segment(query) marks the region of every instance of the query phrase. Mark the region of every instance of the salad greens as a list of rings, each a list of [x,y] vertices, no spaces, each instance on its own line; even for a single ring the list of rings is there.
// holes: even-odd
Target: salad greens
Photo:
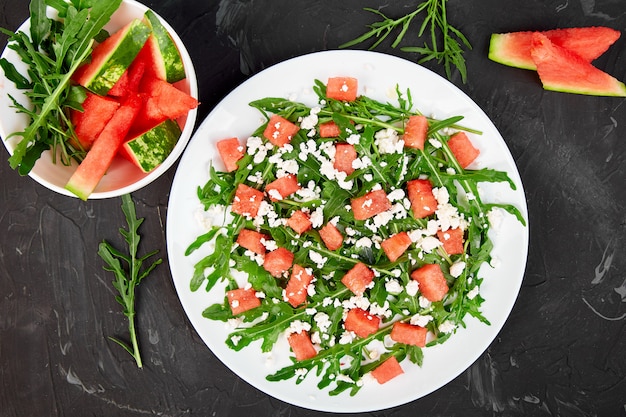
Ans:
[[[158,259],[142,271],[143,262],[157,253],[158,251],[153,251],[141,257],[137,254],[140,241],[138,230],[144,219],[137,219],[134,203],[130,194],[124,194],[122,198],[122,209],[129,227],[127,231],[121,227],[120,231],[128,246],[128,255],[119,251],[106,241],[100,242],[98,254],[107,264],[104,269],[114,273],[115,277],[113,285],[118,292],[116,300],[124,309],[124,315],[129,319],[130,346],[115,337],[109,338],[125,349],[135,360],[138,367],[142,368],[142,364],[135,324],[136,309],[135,311],[136,291],[137,287],[140,283],[158,264],[162,263],[162,258]]]
[[[465,130],[480,134],[461,125],[462,116],[442,120],[429,119],[429,134],[423,150],[404,148],[401,139],[407,119],[414,114],[411,92],[396,87],[397,104],[385,103],[361,96],[351,103],[327,98],[325,85],[317,79],[313,87],[320,105],[313,107],[285,99],[268,97],[249,103],[267,117],[277,114],[299,125],[300,129],[288,145],[278,148],[261,138],[267,122],[252,133],[236,172],[222,172],[210,167],[210,179],[196,191],[204,210],[223,210],[223,224],[213,226],[188,246],[187,256],[209,244],[209,253],[197,262],[190,286],[193,291],[213,289],[218,282],[226,282],[226,290],[238,288],[243,274],[261,300],[260,306],[233,317],[228,301],[208,306],[203,313],[205,318],[236,324],[225,344],[237,351],[259,340],[263,352],[271,351],[280,337],[295,327],[306,326],[318,349],[316,357],[292,363],[266,378],[271,381],[295,378],[298,384],[311,372],[319,377],[318,388],[328,388],[332,396],[348,390],[352,396],[361,388],[364,376],[390,356],[420,364],[424,361],[422,347],[387,343],[393,322],[400,321],[418,323],[432,334],[426,347],[446,342],[459,326],[464,328],[467,315],[489,324],[480,309],[483,301],[479,291],[482,279],[479,275],[480,266],[491,261],[490,215],[497,210],[509,212],[525,225],[523,215],[513,205],[482,203],[478,188],[480,182],[504,182],[515,190],[515,185],[506,173],[490,169],[466,170],[460,167],[447,145],[447,140],[454,131]],[[296,309],[284,300],[285,277],[274,278],[263,267],[259,259],[235,242],[242,228],[257,230],[294,254],[294,263],[313,270],[315,279],[309,287],[306,303]],[[465,229],[465,254],[449,255],[440,247],[427,247],[422,240],[433,234],[432,227],[446,220],[442,214],[424,219],[415,218],[403,190],[406,181],[427,176],[438,191],[439,201]],[[242,183],[259,189],[287,172],[296,174],[302,188],[287,199],[266,203],[262,214],[251,219],[229,211],[237,186]],[[335,251],[328,250],[315,229],[299,235],[284,222],[296,209],[323,213],[323,223],[333,220],[345,237],[342,247]],[[411,283],[410,272],[425,263],[439,263],[451,288],[442,302],[428,302]],[[387,215],[357,222],[350,210],[350,199],[382,186],[394,204]],[[365,338],[354,337],[343,329],[345,310],[358,306],[382,318],[382,324],[377,332]],[[325,168],[332,159],[335,141],[353,143],[358,155],[356,171],[344,178],[336,177]],[[358,262],[366,263],[375,273],[374,285],[361,296],[356,296],[339,280]],[[390,262],[380,247],[381,240],[401,231],[411,232],[413,244],[396,262]],[[321,138],[317,129],[319,125],[333,120],[341,130],[338,138]]]
[[[380,16],[382,20],[369,25],[370,30],[358,37],[341,45],[340,49],[350,47],[373,38],[378,38],[368,49],[374,49],[382,42],[397,28],[401,28],[391,46],[395,49],[403,39],[415,17],[424,12],[425,16],[417,35],[421,37],[426,33],[430,38],[430,45],[426,42],[421,46],[405,46],[400,49],[405,52],[413,52],[423,56],[417,62],[422,63],[433,60],[443,65],[447,78],[451,79],[452,66],[456,67],[464,84],[467,79],[467,69],[463,55],[465,47],[471,50],[471,44],[462,32],[449,23],[447,17],[446,0],[426,0],[419,4],[415,10],[397,19],[389,18],[379,10],[365,7],[365,10]]]
[[[54,163],[58,157],[63,164],[69,165],[74,158],[80,160],[85,152],[72,146],[68,141],[75,136],[68,114],[70,109],[83,110],[81,105],[86,95],[83,89],[70,83],[72,75],[89,57],[95,40],[101,40],[106,34],[103,29],[113,13],[119,8],[122,0],[30,0],[30,33],[14,32],[0,27],[1,32],[8,36],[8,47],[16,52],[27,68],[26,74],[20,73],[13,63],[4,58],[0,59],[0,64],[7,78],[15,84],[18,89],[25,90],[25,95],[29,100],[28,104],[19,103],[14,97],[10,97],[14,108],[30,117],[29,124],[22,132],[15,132],[10,135],[22,137],[9,160],[11,168],[17,169],[20,175],[27,175],[43,152],[50,149]],[[58,19],[50,19],[46,13],[48,5],[57,10]]]

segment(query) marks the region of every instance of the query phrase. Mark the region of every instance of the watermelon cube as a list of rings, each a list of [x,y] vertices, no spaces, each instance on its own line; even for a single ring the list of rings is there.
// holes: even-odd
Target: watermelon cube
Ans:
[[[349,175],[354,173],[353,162],[357,157],[357,153],[355,148],[352,144],[344,143],[337,143],[335,147],[334,168]]]
[[[396,322],[393,326],[390,336],[395,342],[421,347],[425,347],[428,330],[423,327],[403,322]]]
[[[319,133],[320,137],[325,138],[339,137],[340,131],[339,127],[335,122],[331,121],[328,121],[330,122],[326,122],[319,125]]]
[[[242,229],[239,233],[236,242],[238,244],[244,248],[249,250],[257,254],[264,255],[267,251],[263,241],[270,239],[267,235],[253,230],[247,229]]]
[[[312,223],[308,214],[305,213],[301,210],[295,210],[287,221],[287,225],[299,234],[304,233],[312,228]]]
[[[71,177],[65,187],[69,191],[73,193],[81,199],[86,200],[96,187],[108,169],[122,144],[141,106],[141,101],[138,96],[134,95],[126,99],[107,124],[94,142],[92,147]]]
[[[435,213],[438,204],[432,192],[432,183],[427,179],[416,179],[407,182],[407,191],[408,197],[411,203],[411,208],[415,218],[425,218]]]
[[[342,246],[343,240],[343,235],[336,226],[331,223],[328,223],[320,229],[319,232],[321,238],[324,243],[329,250],[334,251],[338,249]]]
[[[252,288],[238,288],[226,292],[226,296],[233,315],[237,315],[257,307],[261,306],[261,301],[256,295],[256,291]]]
[[[414,116],[410,116],[405,126],[405,129],[403,137],[405,147],[423,150],[427,136],[428,128],[428,122],[426,117],[422,115],[416,115]]]
[[[445,231],[438,230],[437,235],[438,239],[442,242],[442,246],[448,255],[453,255],[460,254],[464,253],[464,244],[463,237],[464,233],[461,228],[456,228],[452,229],[449,229]]]
[[[358,336],[364,338],[378,331],[380,322],[380,317],[373,315],[362,309],[357,307],[349,310],[344,321],[344,326],[347,331],[352,331]]]
[[[445,278],[439,264],[427,264],[415,270],[411,273],[411,278],[415,280],[419,283],[419,289],[424,297],[430,301],[433,302],[441,301],[447,293],[449,289]]]
[[[296,125],[283,117],[278,115],[272,115],[263,133],[264,137],[276,146],[281,147],[290,142],[295,134],[301,129]]]
[[[236,190],[232,205],[232,211],[243,216],[249,216],[253,218],[258,215],[258,211],[264,198],[263,192],[244,184],[239,184]]]
[[[378,214],[388,210],[391,208],[391,203],[389,200],[385,191],[381,189],[377,190],[371,191],[362,196],[351,199],[351,207],[355,220],[365,220]]]
[[[352,101],[356,100],[358,91],[358,81],[356,78],[348,77],[332,77],[328,79],[326,90],[326,96],[329,98],[344,101]]]
[[[236,171],[239,168],[237,163],[245,154],[245,147],[239,143],[238,138],[234,137],[232,138],[224,139],[217,142],[216,146],[219,154],[225,166],[226,172]]]
[[[300,361],[312,358],[316,356],[317,352],[315,348],[307,331],[302,330],[301,332],[297,332],[291,333],[288,337],[288,342],[291,348],[295,355],[297,361]]]
[[[466,168],[477,158],[480,153],[478,149],[474,147],[465,132],[457,132],[449,138],[448,145],[451,151],[462,168]]]
[[[356,295],[361,296],[366,290],[374,279],[374,273],[368,266],[360,262],[353,267],[342,277],[341,282]]]
[[[268,271],[271,275],[277,278],[280,277],[291,268],[294,258],[294,254],[284,247],[280,247],[266,254],[263,265],[264,269]]]
[[[87,91],[86,97],[82,104],[83,111],[74,110],[70,110],[70,119],[74,128],[75,133],[79,143],[72,143],[78,149],[89,150],[97,137],[111,119],[121,104],[112,98],[101,96]]]
[[[381,242],[381,246],[383,250],[391,262],[395,262],[406,250],[410,246],[412,242],[407,232],[400,232],[388,238]]]
[[[299,185],[297,180],[297,176],[292,174],[288,174],[288,175],[278,178],[265,186],[265,191],[268,195],[271,201],[279,201],[286,198],[292,194],[300,189],[300,185]]]
[[[308,292],[308,287],[312,281],[313,278],[312,271],[298,264],[294,264],[292,270],[290,277],[285,290],[285,294],[288,301],[294,308],[305,302]]]
[[[383,384],[396,377],[404,373],[400,365],[395,356],[391,356],[373,370],[371,371],[371,375],[376,379],[379,384]]]

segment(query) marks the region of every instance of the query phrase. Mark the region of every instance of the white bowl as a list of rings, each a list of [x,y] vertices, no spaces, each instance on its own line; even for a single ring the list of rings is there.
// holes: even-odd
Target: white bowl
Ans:
[[[115,197],[135,191],[151,183],[168,170],[181,155],[189,140],[193,131],[198,110],[193,109],[184,117],[178,120],[182,129],[182,134],[172,152],[164,162],[149,173],[144,173],[134,165],[122,157],[116,157],[111,166],[92,194],[88,199],[99,199]],[[24,105],[28,104],[28,99],[24,96],[23,91],[16,88],[13,83],[2,76],[0,80],[0,135],[5,146],[11,155],[21,137],[6,138],[13,132],[23,131],[28,123],[28,118],[25,114],[16,112],[9,97],[11,95]],[[31,178],[49,189],[61,194],[75,197],[75,195],[64,188],[67,182],[77,167],[76,163],[66,166],[59,162],[53,164],[51,151],[45,151],[41,156],[29,174]],[[168,23],[159,17],[175,42],[182,56],[186,78],[176,84],[178,88],[197,99],[198,91],[196,74],[189,54],[179,37]],[[134,18],[142,18],[148,8],[133,0],[124,0],[105,28],[112,34]],[[11,61],[24,75],[26,67],[13,50],[6,47],[1,56]],[[29,33],[29,23],[27,19],[18,30]]]

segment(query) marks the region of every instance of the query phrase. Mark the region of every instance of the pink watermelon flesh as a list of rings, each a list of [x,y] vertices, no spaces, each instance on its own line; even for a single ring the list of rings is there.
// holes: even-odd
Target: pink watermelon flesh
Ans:
[[[552,43],[548,37],[540,33],[535,33],[532,38],[531,55],[537,67],[537,71],[545,89],[555,91],[592,95],[613,96],[626,96],[626,86],[610,75],[598,69],[586,60],[564,48]]]
[[[118,109],[120,104],[112,98],[104,97],[87,91],[87,96],[82,104],[83,110],[82,112],[75,110],[71,110],[71,119],[79,144],[74,144],[78,149],[89,150],[97,137]]]
[[[195,98],[180,90],[171,84],[163,80],[154,77],[144,76],[140,84],[139,92],[144,95],[144,102],[133,128],[133,133],[140,133],[151,129],[168,119],[176,119],[187,114],[192,109],[198,107],[198,102]]]
[[[124,101],[107,124],[94,142],[92,147],[67,183],[65,188],[80,198],[86,200],[96,187],[110,166],[132,125],[135,118],[141,106],[141,98],[137,95],[132,95]]]
[[[591,62],[604,53],[620,36],[620,32],[614,29],[606,27],[579,27],[577,28],[565,28],[539,32],[548,38],[551,42],[576,54],[586,61]],[[510,66],[526,69],[536,70],[536,66],[532,58],[530,50],[532,45],[533,34],[538,32],[528,31],[493,34],[490,41],[489,58],[494,61]]]

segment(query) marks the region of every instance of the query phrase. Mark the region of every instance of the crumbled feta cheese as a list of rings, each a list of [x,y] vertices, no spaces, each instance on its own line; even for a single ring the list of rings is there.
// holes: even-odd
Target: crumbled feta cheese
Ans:
[[[418,301],[420,307],[425,309],[430,307],[432,303],[425,297],[424,296],[420,296]]]
[[[475,286],[468,292],[467,297],[469,299],[474,299],[479,293],[479,287],[477,286]]]
[[[460,276],[465,268],[466,264],[462,261],[458,261],[451,265],[449,270],[451,275],[456,278]]]
[[[403,153],[404,149],[404,141],[399,138],[397,131],[391,128],[381,129],[375,133],[375,140],[374,142],[380,153],[384,154]]]
[[[412,316],[410,320],[410,324],[417,325],[417,326],[426,327],[426,326],[429,322],[433,320],[433,317],[430,315],[425,315],[415,314],[417,315]]]
[[[310,331],[311,327],[310,323],[305,322],[300,320],[293,320],[295,321],[291,322],[289,328],[288,328],[286,333],[288,334],[295,333],[300,333],[303,331]]]
[[[402,291],[402,287],[401,283],[397,280],[393,279],[391,279],[385,283],[385,288],[388,293],[394,295],[400,294]]]
[[[313,228],[318,228],[322,226],[324,222],[323,212],[323,208],[321,207],[317,207],[310,215],[310,219]]]
[[[487,214],[487,216],[489,223],[493,229],[497,231],[500,227],[504,218],[502,209],[497,207],[493,207]]]
[[[456,328],[456,326],[451,322],[452,321],[446,320],[438,326],[439,331],[445,333],[449,333],[453,332]]]
[[[434,147],[438,149],[442,148],[443,145],[442,144],[439,140],[432,138],[430,140],[429,138],[429,143]]]
[[[403,200],[405,197],[405,193],[403,189],[396,189],[387,194],[387,197],[391,202]]]
[[[417,293],[419,289],[419,283],[415,280],[410,280],[405,287],[406,291],[409,296],[415,296]]]
[[[356,336],[354,332],[350,331],[344,331],[341,335],[339,340],[339,344],[342,345],[350,344],[354,340]]]
[[[309,253],[309,257],[311,261],[315,263],[319,269],[323,268],[328,259],[327,257],[324,257],[316,251],[310,250]]]

